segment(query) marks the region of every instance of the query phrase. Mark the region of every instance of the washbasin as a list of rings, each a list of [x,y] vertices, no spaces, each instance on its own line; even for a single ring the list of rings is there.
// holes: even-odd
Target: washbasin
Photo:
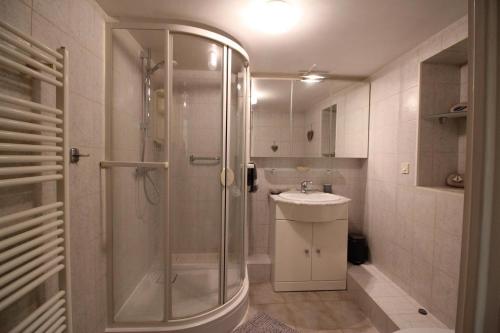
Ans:
[[[276,203],[276,213],[277,219],[284,219],[292,221],[309,222],[330,222],[336,220],[340,220],[347,219],[349,198],[334,194],[315,191],[304,193],[297,191],[282,192],[278,195],[272,195],[271,197]]]
[[[288,192],[283,192],[279,194],[279,198],[285,201],[288,201],[293,203],[302,204],[334,204],[341,200],[346,198],[334,194],[322,192],[315,192],[317,191],[303,193],[298,191],[286,191]]]

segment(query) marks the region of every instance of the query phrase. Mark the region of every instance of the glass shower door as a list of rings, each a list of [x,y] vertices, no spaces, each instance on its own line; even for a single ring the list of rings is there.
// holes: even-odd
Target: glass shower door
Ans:
[[[111,33],[112,66],[111,77],[112,82],[111,108],[108,112],[107,129],[110,133],[107,139],[107,152],[108,168],[106,172],[107,185],[110,190],[108,199],[110,218],[112,225],[112,315],[115,322],[164,321],[165,305],[164,258],[165,184],[166,170],[163,162],[167,160],[165,155],[163,130],[165,125],[164,110],[164,48],[165,32],[161,30],[113,29]]]
[[[221,260],[224,207],[224,188],[221,182],[224,160],[223,138],[224,128],[224,61],[224,49],[221,45],[204,38],[186,34],[174,33],[171,39],[173,55],[171,62],[172,95],[170,116],[169,161],[169,192],[170,272],[171,318],[182,318],[205,312],[221,304]]]
[[[246,62],[241,55],[230,49],[229,54],[229,93],[227,113],[227,138],[226,151],[227,155],[226,192],[226,203],[227,207],[226,228],[225,289],[225,301],[229,300],[240,290],[244,277],[244,215],[246,174],[245,155],[245,104],[247,93]]]

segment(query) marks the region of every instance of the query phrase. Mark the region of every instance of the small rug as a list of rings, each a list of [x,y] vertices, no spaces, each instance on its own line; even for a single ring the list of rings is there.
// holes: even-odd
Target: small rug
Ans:
[[[271,317],[265,313],[259,313],[250,320],[233,331],[233,333],[299,333],[299,332],[289,327],[283,323]]]

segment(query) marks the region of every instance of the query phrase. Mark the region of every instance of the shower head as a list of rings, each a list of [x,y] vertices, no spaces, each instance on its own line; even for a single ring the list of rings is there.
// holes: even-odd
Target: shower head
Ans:
[[[149,73],[152,74],[156,71],[161,67],[164,65],[165,61],[162,61],[158,63],[150,69],[149,68]]]

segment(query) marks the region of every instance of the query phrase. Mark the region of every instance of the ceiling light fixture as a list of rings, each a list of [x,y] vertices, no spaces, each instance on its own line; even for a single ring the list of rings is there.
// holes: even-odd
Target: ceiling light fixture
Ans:
[[[311,74],[302,75],[301,78],[301,82],[310,83],[316,83],[321,82],[326,78],[324,75],[309,73]]]
[[[298,8],[295,4],[293,6],[289,1],[283,0],[251,0],[250,4],[244,13],[247,23],[253,28],[260,31],[271,34],[280,34],[288,31],[296,24],[300,17],[300,12]]]
[[[316,68],[316,64],[313,64],[309,69],[308,71],[304,72],[302,72],[301,77],[301,82],[310,83],[317,83],[321,82],[327,78],[327,74],[322,72],[314,71],[312,71]]]

